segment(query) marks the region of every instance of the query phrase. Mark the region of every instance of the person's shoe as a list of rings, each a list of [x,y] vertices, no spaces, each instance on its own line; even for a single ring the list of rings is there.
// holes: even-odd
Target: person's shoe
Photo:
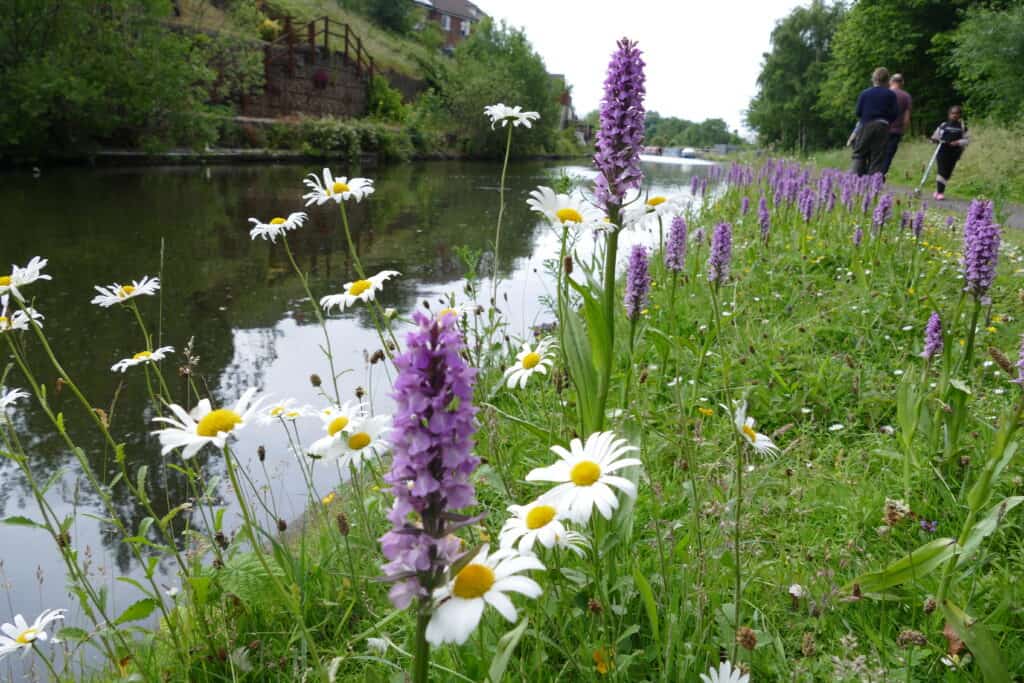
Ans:
[[[933,198],[938,201],[943,201],[944,199],[944,194],[937,192],[933,193]]]

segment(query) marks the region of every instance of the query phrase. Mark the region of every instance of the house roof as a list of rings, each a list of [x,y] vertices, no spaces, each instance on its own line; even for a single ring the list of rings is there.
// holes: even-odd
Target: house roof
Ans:
[[[417,0],[418,3],[432,8],[441,13],[472,20],[478,20],[486,16],[475,4],[466,0]]]

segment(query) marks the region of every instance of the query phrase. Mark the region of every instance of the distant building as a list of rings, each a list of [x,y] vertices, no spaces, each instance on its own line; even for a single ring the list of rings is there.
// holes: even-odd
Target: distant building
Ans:
[[[558,99],[559,111],[559,129],[563,129],[575,125],[577,119],[572,100],[571,91],[563,74],[548,74],[551,80]]]
[[[442,30],[445,40],[444,50],[451,50],[460,42],[470,35],[474,25],[487,16],[473,3],[466,0],[413,0],[415,4],[423,8],[427,15],[427,20],[438,24]]]

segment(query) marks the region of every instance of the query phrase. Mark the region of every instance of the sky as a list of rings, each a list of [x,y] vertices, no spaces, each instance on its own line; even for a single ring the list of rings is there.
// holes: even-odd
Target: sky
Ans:
[[[698,122],[707,118],[721,118],[744,134],[743,114],[755,92],[763,54],[770,48],[770,35],[775,22],[806,1],[789,0],[542,0],[473,0],[488,15],[524,29],[535,50],[542,56],[550,73],[564,73],[572,87],[574,105],[579,117],[599,107],[608,60],[619,38],[626,37],[638,41],[646,62],[647,88],[646,109]]]

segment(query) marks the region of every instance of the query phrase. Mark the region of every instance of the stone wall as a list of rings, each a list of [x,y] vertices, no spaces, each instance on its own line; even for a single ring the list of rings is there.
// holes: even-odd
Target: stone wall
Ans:
[[[284,45],[266,49],[266,82],[263,94],[244,98],[241,104],[241,115],[252,117],[273,118],[297,114],[312,116],[358,117],[366,113],[368,105],[366,71],[361,72],[354,63],[347,61],[342,53],[329,51],[302,43],[293,46],[291,50]]]

